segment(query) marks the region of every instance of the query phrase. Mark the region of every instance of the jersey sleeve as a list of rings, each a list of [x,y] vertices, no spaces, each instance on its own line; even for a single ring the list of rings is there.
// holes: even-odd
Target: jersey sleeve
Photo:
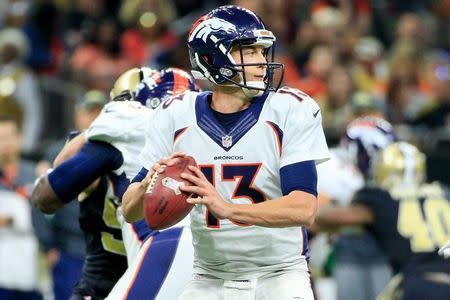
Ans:
[[[329,159],[328,149],[322,125],[322,119],[319,107],[313,99],[306,95],[301,100],[293,99],[289,99],[290,103],[285,120],[285,130],[282,147],[282,154],[280,167],[304,161],[313,160],[318,164]],[[285,95],[287,97],[293,97]]]
[[[90,141],[99,141],[113,144],[115,140],[117,140],[126,135],[135,127],[135,123],[139,121],[139,115],[144,113],[146,108],[136,101],[118,101],[107,103],[100,114],[94,121],[88,129],[85,134],[86,139]]]
[[[170,108],[165,110],[161,104],[155,111],[154,116],[148,125],[148,128],[145,133],[145,145],[139,157],[141,163],[144,168],[150,169],[152,165],[162,157],[170,155],[173,151],[173,139],[174,125],[171,119],[171,113]]]

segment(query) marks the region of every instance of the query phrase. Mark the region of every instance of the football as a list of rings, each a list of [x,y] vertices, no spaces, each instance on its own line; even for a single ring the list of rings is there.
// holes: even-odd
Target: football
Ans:
[[[189,165],[196,166],[195,159],[189,155],[184,157],[179,157],[174,165],[167,167],[162,174],[155,172],[144,196],[144,212],[147,226],[155,230],[161,230],[172,226],[176,224],[180,221],[191,211],[193,204],[185,202],[191,195],[183,192],[178,188],[182,185],[191,185],[191,183],[180,177],[181,173],[192,173],[188,168]]]

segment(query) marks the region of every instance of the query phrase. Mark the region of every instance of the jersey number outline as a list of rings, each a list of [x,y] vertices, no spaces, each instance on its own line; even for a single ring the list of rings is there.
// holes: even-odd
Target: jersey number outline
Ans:
[[[116,213],[117,209],[116,205],[114,203],[114,197],[110,197],[106,196],[105,199],[103,213],[102,217],[104,222],[107,227],[114,229],[121,229],[121,225],[117,219]],[[107,251],[113,253],[120,255],[126,256],[126,252],[124,244],[122,240],[116,239],[112,233],[105,231],[101,231],[101,240],[103,248]]]
[[[303,102],[303,100],[308,97],[309,97],[307,94],[302,91],[298,89],[286,86],[284,86],[278,90],[279,93],[284,94],[288,94],[292,96],[298,100],[299,102]]]
[[[422,207],[419,199],[411,198],[406,198],[399,201],[399,208],[397,226],[399,234],[410,240],[410,247],[413,252],[428,252],[443,246],[450,238],[450,204],[445,198],[437,197],[430,197],[424,199]]]
[[[222,177],[221,182],[237,182],[231,198],[230,200],[246,198],[255,204],[263,202],[267,200],[265,194],[260,190],[253,186],[253,184],[262,165],[262,163],[243,164],[237,163],[226,163],[221,165]],[[216,183],[215,166],[210,164],[211,165],[199,165],[200,169],[211,184],[215,187]],[[220,229],[220,220],[218,219],[206,209],[205,221],[208,228],[213,228]],[[249,224],[243,223],[230,219],[231,222],[239,226],[252,226]]]

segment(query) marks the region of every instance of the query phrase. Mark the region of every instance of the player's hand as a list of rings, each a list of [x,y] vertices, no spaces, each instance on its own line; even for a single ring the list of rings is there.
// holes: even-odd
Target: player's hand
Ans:
[[[209,211],[217,217],[217,218],[222,219],[229,218],[231,215],[232,204],[225,202],[219,194],[214,187],[207,179],[199,168],[194,166],[189,166],[189,169],[195,174],[193,175],[182,172],[181,177],[189,181],[194,185],[190,186],[180,186],[180,189],[185,192],[190,193],[197,195],[197,197],[192,197],[187,199],[187,202],[194,204],[203,204],[207,206]]]
[[[440,248],[438,253],[445,258],[450,258],[450,241],[448,241],[447,244]]]
[[[164,171],[167,166],[171,166],[176,162],[177,158],[186,156],[186,154],[181,152],[175,152],[170,155],[171,156],[161,158],[161,159],[156,162],[149,171],[143,181],[142,180],[142,185],[146,188],[150,182],[155,172],[161,173],[165,172]]]
[[[53,249],[49,249],[46,255],[47,262],[50,267],[52,267],[56,265],[59,262],[60,258],[60,252],[58,249],[52,248]]]

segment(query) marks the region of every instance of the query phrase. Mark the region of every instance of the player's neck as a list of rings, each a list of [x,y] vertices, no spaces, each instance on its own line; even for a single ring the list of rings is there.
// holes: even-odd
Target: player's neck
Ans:
[[[215,111],[223,113],[232,113],[240,111],[245,109],[250,106],[250,99],[243,93],[241,88],[220,87],[214,91],[212,96],[211,107]]]

